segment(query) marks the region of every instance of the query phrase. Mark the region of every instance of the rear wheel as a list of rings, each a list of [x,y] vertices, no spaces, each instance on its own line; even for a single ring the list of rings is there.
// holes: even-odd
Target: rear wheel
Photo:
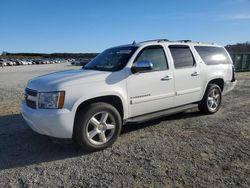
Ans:
[[[119,135],[121,131],[121,125],[122,127],[121,119],[120,115],[116,108],[109,104],[105,103],[94,103],[81,110],[78,114],[76,118],[75,129],[74,136],[76,141],[83,149],[91,151],[96,151],[104,149],[110,146],[115,142]]]
[[[201,112],[205,114],[211,114],[215,113],[220,109],[221,105],[222,97],[221,90],[219,86],[215,84],[209,84],[203,98],[198,107]]]

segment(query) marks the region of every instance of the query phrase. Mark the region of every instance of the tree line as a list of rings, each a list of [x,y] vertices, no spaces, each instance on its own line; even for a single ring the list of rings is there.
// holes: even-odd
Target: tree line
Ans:
[[[84,58],[89,59],[94,58],[99,53],[53,53],[49,54],[41,53],[15,53],[3,52],[1,56],[0,54],[0,57],[27,57],[52,58],[72,58],[79,59],[79,58],[86,59]],[[231,45],[226,45],[225,47],[228,51],[230,53],[235,53],[250,52],[250,42],[247,42],[243,43],[239,43]]]
[[[244,43],[239,43],[232,45],[226,45],[225,47],[228,51],[230,53],[237,53],[241,52],[239,53],[246,52],[250,52],[250,42],[246,42]]]

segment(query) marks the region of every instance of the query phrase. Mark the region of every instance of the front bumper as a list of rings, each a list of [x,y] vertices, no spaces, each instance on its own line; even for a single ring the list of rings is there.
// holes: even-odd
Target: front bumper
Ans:
[[[40,134],[58,138],[72,138],[73,132],[74,117],[71,111],[64,109],[57,110],[51,109],[33,109],[27,106],[24,100],[22,103],[22,115],[24,119],[31,128],[31,129]]]
[[[224,95],[228,93],[229,91],[233,90],[236,84],[237,84],[237,80],[233,81],[232,83],[232,81],[228,81],[224,83],[223,93],[222,94]]]

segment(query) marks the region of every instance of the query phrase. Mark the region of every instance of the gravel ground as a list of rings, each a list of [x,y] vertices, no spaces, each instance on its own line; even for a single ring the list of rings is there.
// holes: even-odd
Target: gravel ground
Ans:
[[[77,149],[73,144],[55,144],[47,137],[36,134],[26,124],[20,114],[20,103],[27,80],[35,76],[53,71],[75,68],[65,64],[63,65],[46,65],[15,67],[0,69],[0,187],[101,187],[230,187],[250,187],[250,73],[237,73],[238,84],[234,91],[224,97],[223,106],[219,112],[213,115],[205,116],[200,114],[196,108],[183,113],[140,124],[133,124],[124,126],[121,135],[118,140],[112,147],[102,151],[93,153],[87,153]]]

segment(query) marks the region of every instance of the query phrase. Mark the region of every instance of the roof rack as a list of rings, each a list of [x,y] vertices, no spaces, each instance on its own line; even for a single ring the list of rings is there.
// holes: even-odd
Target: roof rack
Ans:
[[[170,40],[166,39],[159,39],[157,40],[158,44],[160,42],[168,42]]]
[[[165,41],[166,42],[170,40],[166,39],[154,39],[152,40],[143,41],[140,43],[149,42],[154,42],[154,41],[159,43],[160,42],[164,42]]]
[[[198,42],[187,39],[183,40],[179,40],[173,41],[175,40],[171,41],[173,40],[163,39],[154,39],[152,40],[142,41],[138,43],[153,42],[159,42],[157,43],[164,42],[171,42],[175,43],[173,42],[188,43],[192,43],[203,44],[203,43],[204,42]],[[204,44],[209,44],[214,45],[217,43],[204,43]],[[133,45],[137,43],[133,42]]]
[[[178,40],[173,42],[184,42],[185,43],[192,42],[192,40]]]
[[[216,45],[216,43],[203,42],[188,40],[179,40],[175,41],[170,41],[172,42],[176,42],[189,43],[190,42],[200,44],[207,44]]]

